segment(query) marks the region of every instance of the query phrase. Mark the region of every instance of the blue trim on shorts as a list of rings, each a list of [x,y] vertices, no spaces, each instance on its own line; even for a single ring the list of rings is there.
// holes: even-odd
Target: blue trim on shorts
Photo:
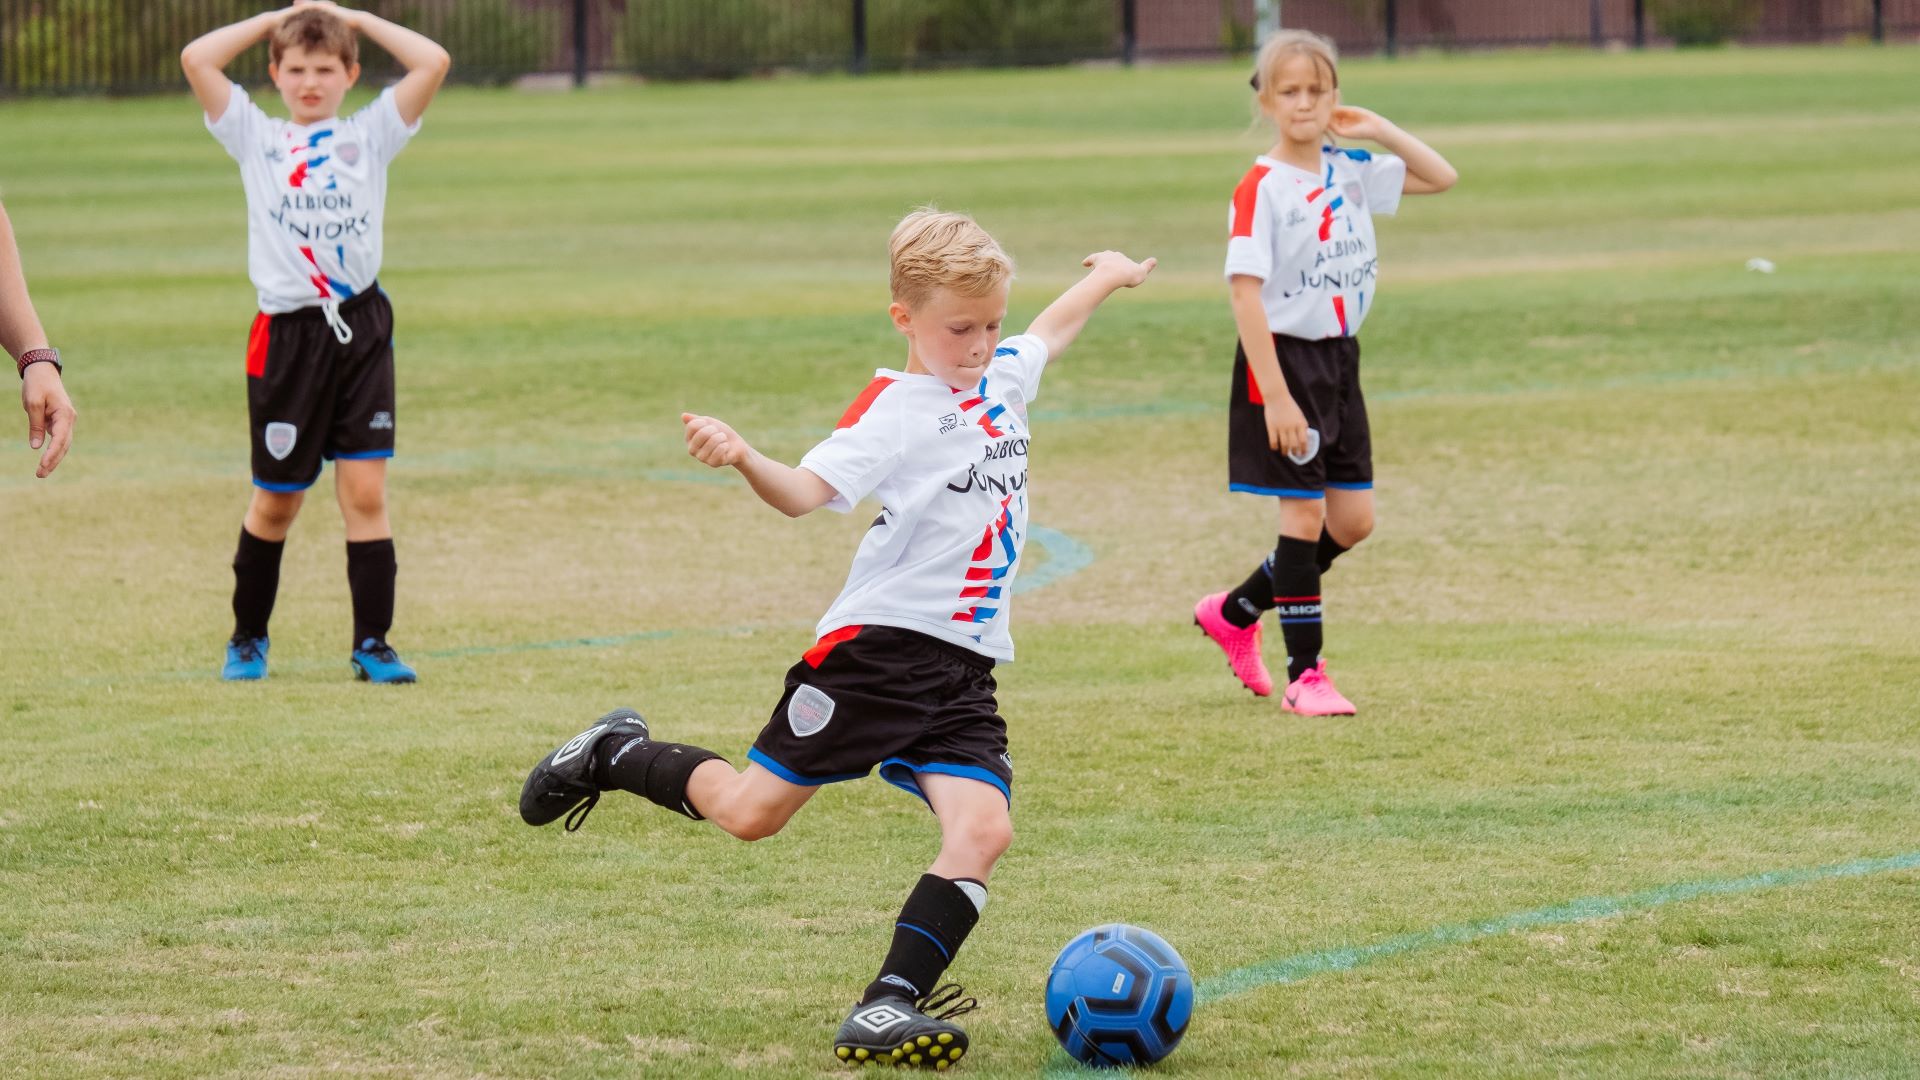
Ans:
[[[318,480],[318,476],[314,480],[303,483],[280,483],[265,481],[256,478],[252,479],[254,486],[267,491],[281,493],[292,493],[306,491]]]
[[[1360,482],[1344,482],[1328,481],[1326,487],[1342,490],[1355,491],[1370,490],[1374,487],[1372,481]]]
[[[331,454],[327,455],[335,460],[363,460],[392,458],[395,450],[387,449],[374,451]]]
[[[1230,483],[1229,491],[1287,498],[1312,499],[1316,500],[1324,498],[1324,491],[1304,489],[1266,488],[1240,483]]]
[[[267,481],[263,481],[256,476],[252,478],[252,484],[261,489],[278,493],[293,493],[302,492],[312,487],[320,479],[323,469],[317,467],[314,476],[304,483],[290,483]]]
[[[784,781],[801,786],[821,786],[827,784],[860,779],[869,774],[864,772],[841,774],[822,777],[808,777],[793,771],[776,761],[756,747],[749,750],[747,756],[750,761],[758,763]]]
[[[888,758],[878,766],[882,779],[926,801],[925,795],[913,778],[914,774],[927,773],[950,775],[971,779],[986,783],[1000,791],[1010,804],[1011,794],[1008,784],[996,774],[979,766],[943,763],[914,764],[898,758]],[[895,766],[908,772],[906,779],[898,779],[890,773],[890,768]]]

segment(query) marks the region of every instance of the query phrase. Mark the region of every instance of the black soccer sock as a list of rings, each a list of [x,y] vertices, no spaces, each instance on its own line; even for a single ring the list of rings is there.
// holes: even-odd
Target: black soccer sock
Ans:
[[[1274,590],[1270,571],[1271,555],[1248,576],[1243,583],[1228,594],[1222,603],[1221,614],[1230,624],[1243,629],[1257,623],[1265,612],[1274,607]]]
[[[392,624],[397,570],[393,541],[386,539],[347,542],[347,562],[354,623],[354,649],[358,649],[369,638],[384,642]]]
[[[897,920],[890,949],[877,978],[865,989],[860,1004],[865,1005],[887,995],[915,1001],[931,992],[980,917],[987,896],[984,884],[970,877],[952,880],[924,873],[908,897]]]
[[[1335,559],[1350,549],[1341,545],[1331,537],[1330,533],[1324,526],[1317,545],[1316,561],[1321,574],[1327,573]]]
[[[1279,613],[1283,637],[1289,655],[1288,682],[1298,679],[1303,672],[1317,664],[1322,644],[1322,606],[1316,542],[1280,536],[1274,557],[1272,570],[1274,601]]]
[[[652,740],[635,735],[607,739],[597,747],[592,779],[600,788],[625,790],[695,820],[705,820],[686,798],[686,789],[693,771],[707,760],[726,760],[714,752],[696,746]]]
[[[235,574],[235,589],[232,601],[236,638],[259,638],[267,636],[270,617],[276,600],[284,542],[264,540],[253,535],[243,526],[232,566]]]

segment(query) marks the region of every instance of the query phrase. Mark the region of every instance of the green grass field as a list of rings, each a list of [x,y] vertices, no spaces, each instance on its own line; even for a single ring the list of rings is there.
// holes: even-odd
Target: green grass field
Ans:
[[[423,671],[415,688],[352,683],[341,527],[323,480],[290,541],[266,684],[220,684],[234,537],[248,491],[242,353],[252,310],[238,178],[186,99],[0,102],[0,183],[82,418],[71,459],[39,482],[15,413],[1,467],[0,1075],[40,1077],[559,1077],[829,1075],[831,1034],[884,951],[891,916],[936,847],[931,817],[879,780],[830,787],[780,836],[753,846],[614,795],[578,835],[523,827],[513,804],[528,764],[608,707],[635,704],[666,734],[741,756],[843,574],[866,514],[787,520],[683,454],[677,413],[716,412],[789,462],[825,432],[871,371],[903,356],[884,318],[887,230],[917,203],[973,211],[1023,264],[1008,325],[1017,330],[1103,246],[1162,259],[1150,286],[1115,298],[1050,376],[1035,413],[1033,568],[1015,618],[1022,659],[999,678],[1018,763],[1015,842],[954,976],[982,999],[964,1072],[984,1079],[1062,1072],[1040,1005],[1047,964],[1073,933],[1104,920],[1150,925],[1184,952],[1206,999],[1164,1076],[1920,1076],[1920,86],[1920,50],[1897,47],[1650,55],[1528,54],[1349,63],[1346,98],[1389,115],[1451,156],[1463,183],[1381,224],[1384,301],[1365,332],[1381,527],[1328,576],[1328,656],[1359,717],[1306,722],[1242,692],[1188,620],[1194,597],[1237,581],[1273,541],[1273,507],[1224,490],[1224,411],[1233,333],[1220,272],[1225,202],[1253,152],[1239,66],[1209,65],[656,86],[565,95],[449,90],[394,170],[384,281],[397,306],[401,444],[391,483],[401,569],[397,644]]]

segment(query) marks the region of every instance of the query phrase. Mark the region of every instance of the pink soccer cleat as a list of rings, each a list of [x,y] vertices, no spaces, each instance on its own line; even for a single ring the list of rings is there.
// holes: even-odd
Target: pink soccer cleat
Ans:
[[[1273,681],[1262,656],[1262,630],[1259,621],[1244,629],[1235,626],[1222,616],[1221,607],[1227,596],[1226,591],[1203,597],[1195,606],[1194,621],[1226,654],[1231,670],[1244,686],[1258,696],[1270,696],[1273,691]]]
[[[1321,660],[1316,666],[1305,671],[1287,687],[1282,703],[1282,709],[1304,716],[1348,716],[1356,714],[1355,706],[1338,691],[1325,673],[1325,661]]]

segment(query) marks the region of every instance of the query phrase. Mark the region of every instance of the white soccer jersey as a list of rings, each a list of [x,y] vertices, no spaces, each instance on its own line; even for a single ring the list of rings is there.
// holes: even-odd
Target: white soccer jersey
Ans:
[[[848,625],[886,625],[927,634],[997,660],[1013,659],[1008,610],[1028,523],[1028,404],[1035,396],[1048,356],[1042,340],[1025,334],[1002,341],[978,385],[957,391],[937,376],[881,369],[844,415],[834,433],[807,453],[799,465],[824,479],[837,492],[827,508],[846,513],[870,492],[880,500],[882,510],[861,541],[843,590],[816,627],[820,637]]]
[[[1225,274],[1262,278],[1261,296],[1271,332],[1309,340],[1357,335],[1376,292],[1377,264],[1372,214],[1394,215],[1402,196],[1407,168],[1401,158],[1354,149],[1325,147],[1320,174],[1309,173],[1262,154],[1235,190],[1229,213],[1230,235]]]
[[[218,121],[207,120],[207,128],[239,164],[248,208],[250,277],[257,290],[260,310],[270,315],[342,302],[372,285],[380,268],[388,165],[420,127],[403,123],[391,88],[355,114],[304,126],[268,116],[237,83],[232,85],[228,105]]]

